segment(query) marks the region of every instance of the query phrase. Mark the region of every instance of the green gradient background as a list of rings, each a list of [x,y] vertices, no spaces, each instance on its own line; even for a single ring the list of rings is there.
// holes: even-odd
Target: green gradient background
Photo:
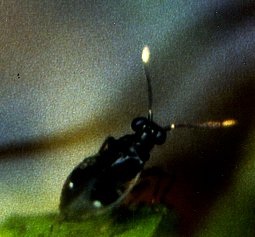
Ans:
[[[180,231],[183,235],[206,236],[237,236],[245,232],[244,236],[253,236],[254,204],[254,119],[255,27],[254,14],[255,4],[250,1],[122,1],[111,1],[17,1],[1,1],[0,20],[0,47],[1,51],[0,66],[0,206],[1,220],[12,213],[24,214],[57,211],[60,193],[64,180],[76,164],[84,158],[97,152],[106,136],[112,135],[117,137],[130,132],[130,123],[134,117],[146,114],[147,102],[146,86],[140,56],[141,50],[146,43],[151,49],[151,59],[149,67],[153,82],[154,102],[155,120],[164,125],[170,122],[192,122],[230,118],[236,118],[240,124],[235,128],[213,131],[173,131],[164,146],[155,148],[148,166],[160,166],[176,175],[176,182],[167,200],[180,217]]]

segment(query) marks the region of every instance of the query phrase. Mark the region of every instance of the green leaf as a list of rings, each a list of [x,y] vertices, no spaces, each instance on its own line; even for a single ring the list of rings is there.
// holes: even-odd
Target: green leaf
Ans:
[[[0,227],[0,237],[10,237],[14,236],[25,237],[35,236],[39,237],[54,236],[63,237],[82,236],[86,235],[86,237],[94,236],[103,237],[141,237],[164,236],[174,236],[175,228],[176,218],[172,212],[165,208],[160,206],[161,207],[153,208],[145,207],[135,211],[127,211],[113,215],[108,214],[92,217],[83,221],[60,221],[57,214],[53,214],[29,216],[13,216],[7,219]],[[159,236],[158,233],[162,233]]]

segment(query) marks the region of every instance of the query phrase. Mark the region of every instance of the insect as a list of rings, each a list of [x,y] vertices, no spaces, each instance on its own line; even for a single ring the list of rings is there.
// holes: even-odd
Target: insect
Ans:
[[[235,124],[236,120],[226,120],[222,122],[213,121],[197,124],[173,124],[166,126],[161,126],[154,122],[152,110],[152,90],[151,81],[147,65],[150,57],[150,52],[147,45],[142,52],[142,57],[145,75],[148,87],[148,117],[138,117],[133,120],[131,124],[134,133],[123,136],[117,139],[110,137],[106,139],[96,155],[86,158],[77,166],[74,169],[67,178],[63,186],[59,206],[61,215],[65,218],[71,218],[84,217],[95,214],[99,214],[118,206],[121,202],[135,185],[146,162],[149,160],[151,151],[155,145],[161,145],[165,143],[168,131],[178,128],[215,128],[231,126]]]

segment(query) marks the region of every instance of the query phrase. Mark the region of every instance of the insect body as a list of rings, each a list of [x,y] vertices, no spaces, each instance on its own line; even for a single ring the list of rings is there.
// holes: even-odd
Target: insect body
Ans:
[[[132,127],[135,133],[130,135],[126,135],[118,139],[111,137],[107,138],[99,151],[97,155],[87,158],[79,165],[75,168],[67,179],[63,187],[60,208],[61,212],[68,216],[78,215],[78,213],[85,214],[96,213],[101,212],[122,200],[132,187],[138,177],[144,166],[145,162],[149,159],[151,150],[155,144],[159,145],[164,143],[166,138],[166,132],[159,126],[146,118],[138,118],[133,120]]]
[[[97,214],[118,205],[134,186],[140,174],[144,167],[145,162],[149,160],[150,156],[150,152],[154,146],[164,144],[168,131],[175,128],[182,127],[207,127],[212,128],[225,126],[227,122],[209,122],[201,124],[174,124],[164,127],[160,126],[153,121],[152,114],[152,91],[150,79],[146,64],[149,59],[149,48],[145,47],[142,55],[148,87],[149,106],[148,118],[142,117],[135,118],[131,124],[134,133],[116,139],[112,137],[108,137],[103,144],[98,153],[94,156],[89,157],[83,160],[71,173],[66,180],[62,190],[60,202],[60,211],[64,218],[69,218],[84,217],[93,214]],[[232,120],[228,120],[230,124],[235,122]]]

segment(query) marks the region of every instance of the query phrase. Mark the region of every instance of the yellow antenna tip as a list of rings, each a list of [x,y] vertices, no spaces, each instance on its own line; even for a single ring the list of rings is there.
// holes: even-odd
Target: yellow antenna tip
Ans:
[[[229,119],[222,122],[222,124],[223,127],[228,127],[233,126],[237,124],[237,120],[231,119]]]
[[[144,64],[148,63],[150,56],[150,51],[148,46],[146,46],[143,48],[142,55],[142,59],[143,63],[146,63]]]

